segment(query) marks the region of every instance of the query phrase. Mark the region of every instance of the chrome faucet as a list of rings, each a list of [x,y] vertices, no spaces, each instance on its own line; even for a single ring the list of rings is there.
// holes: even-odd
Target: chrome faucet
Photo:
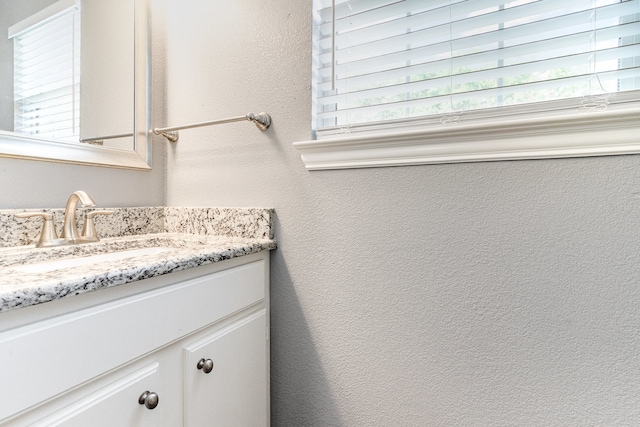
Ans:
[[[63,224],[63,229],[60,237],[72,244],[78,241],[80,236],[76,223],[76,210],[79,202],[82,206],[91,207],[96,205],[94,201],[86,192],[79,190],[71,194],[66,205]]]

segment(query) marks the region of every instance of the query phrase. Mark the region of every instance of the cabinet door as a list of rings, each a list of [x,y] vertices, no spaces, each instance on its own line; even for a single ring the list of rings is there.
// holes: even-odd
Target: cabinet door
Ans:
[[[191,427],[202,426],[229,426],[236,427],[269,425],[269,395],[268,350],[266,332],[266,310],[263,309],[184,348],[185,390],[184,394],[185,426]],[[203,358],[207,363],[199,369],[199,362]],[[207,374],[208,369],[213,361],[213,369]]]
[[[34,427],[54,426],[75,427],[103,427],[126,426],[147,427],[158,426],[162,409],[162,402],[158,402],[158,406],[152,410],[139,403],[140,396],[146,391],[156,392],[159,384],[158,375],[158,363],[153,363],[128,375],[119,378],[107,386],[88,394],[79,400],[33,424]],[[149,405],[153,406],[152,401],[154,396],[150,396]]]

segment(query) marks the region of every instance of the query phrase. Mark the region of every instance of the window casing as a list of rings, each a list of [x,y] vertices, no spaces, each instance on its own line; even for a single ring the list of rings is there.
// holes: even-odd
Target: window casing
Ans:
[[[392,144],[399,134],[414,135],[411,143],[403,142],[420,151],[463,140],[482,156],[445,157],[432,162],[491,160],[610,154],[636,152],[631,135],[640,97],[640,2],[636,0],[439,0],[427,2],[419,0],[335,0],[316,0],[314,4],[313,107],[313,140],[293,144],[301,151],[304,160],[321,152],[325,159],[330,151],[350,152],[348,157],[357,158],[355,151]],[[563,155],[546,153],[528,157],[487,155],[490,146],[502,145],[508,138],[520,143],[517,133],[505,134],[506,122],[522,124],[521,138],[533,137],[541,132],[536,126],[553,129],[559,136],[578,123],[587,127],[592,120],[603,132],[612,125],[626,131],[610,152],[559,148]],[[423,159],[415,162],[402,160],[392,164],[432,163]],[[535,151],[534,137],[524,152]],[[383,166],[387,164],[368,164],[344,167]],[[466,129],[476,130],[476,137],[469,137]]]

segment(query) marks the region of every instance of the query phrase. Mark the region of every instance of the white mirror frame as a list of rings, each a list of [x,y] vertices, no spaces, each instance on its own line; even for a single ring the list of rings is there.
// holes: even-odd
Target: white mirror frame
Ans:
[[[151,26],[149,0],[135,0],[135,10],[134,25],[135,29],[134,70],[134,150],[128,150],[94,146],[90,144],[70,143],[49,139],[20,135],[12,132],[0,131],[0,157],[15,158],[110,167],[141,170],[151,170]]]

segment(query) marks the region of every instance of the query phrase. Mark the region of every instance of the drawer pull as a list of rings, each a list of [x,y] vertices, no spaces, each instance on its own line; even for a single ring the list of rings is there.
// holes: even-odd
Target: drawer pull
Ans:
[[[145,407],[151,410],[157,407],[159,400],[158,394],[154,392],[150,392],[148,390],[141,394],[138,401],[140,405],[145,405]]]
[[[213,369],[214,364],[212,360],[211,359],[207,359],[201,358],[197,364],[197,369],[202,370],[206,374],[210,373]]]

